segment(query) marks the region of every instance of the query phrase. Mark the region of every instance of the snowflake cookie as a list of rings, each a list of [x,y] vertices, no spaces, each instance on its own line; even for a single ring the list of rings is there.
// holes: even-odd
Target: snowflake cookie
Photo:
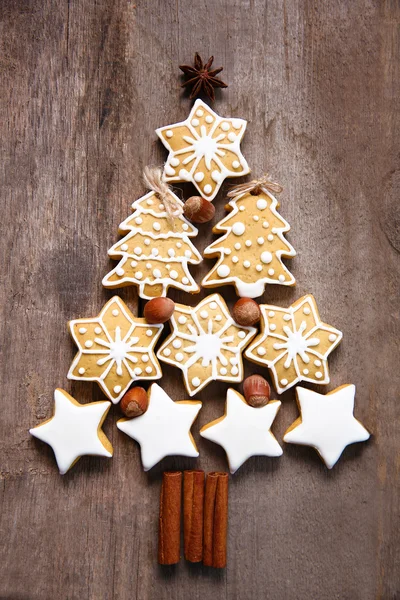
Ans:
[[[295,250],[284,237],[283,233],[290,230],[289,224],[281,217],[277,211],[279,204],[276,198],[266,191],[256,195],[246,193],[228,203],[226,208],[231,212],[213,228],[213,233],[226,233],[223,237],[217,240],[205,249],[204,256],[209,257],[219,256],[219,260],[202,281],[203,287],[213,287],[230,284],[235,286],[239,296],[254,298],[261,296],[264,292],[266,284],[277,284],[291,286],[295,285],[295,279],[282,262],[281,257],[292,257],[296,255]]]
[[[148,408],[144,414],[138,417],[130,419],[122,419],[117,422],[117,427],[140,444],[143,469],[147,471],[160,461],[167,456],[175,455],[193,457],[198,457],[199,453],[190,431],[192,425],[195,420],[202,405],[200,401],[180,401],[174,402],[158,384],[152,384],[149,390],[149,403]]]
[[[199,288],[188,270],[188,264],[198,264],[203,260],[189,238],[197,236],[198,230],[182,215],[174,217],[173,228],[168,220],[168,215],[163,204],[159,200],[155,192],[151,192],[132,203],[133,214],[120,224],[119,233],[126,236],[118,242],[112,246],[108,253],[110,257],[120,260],[117,266],[104,277],[102,283],[106,288],[116,288],[132,285],[138,286],[140,297],[146,299],[167,295],[168,286],[174,287],[190,293],[198,292]],[[183,207],[181,200],[171,192],[175,201],[179,206]]]
[[[29,430],[31,435],[51,446],[54,452],[60,474],[64,474],[78,461],[81,456],[87,455],[111,457],[113,453],[112,445],[101,429],[103,423],[112,403],[107,401],[95,402],[83,405],[79,403],[63,389],[56,389],[54,393],[54,413],[52,417],[43,423]]]
[[[371,435],[366,429],[353,415],[355,393],[356,389],[353,384],[345,384],[325,395],[320,394],[308,389],[300,387],[296,388],[297,401],[301,415],[289,428],[284,435],[284,442],[315,447],[326,466],[330,469],[336,464],[345,448],[351,444],[368,440]]]
[[[342,338],[342,332],[322,322],[320,318],[314,297],[309,294],[296,301],[293,305],[286,309],[271,305],[260,305],[262,315],[261,326],[261,332],[246,351],[244,356],[258,364],[267,366],[271,371],[275,388],[279,394],[301,381],[305,381],[321,384],[329,384],[329,374],[327,357],[340,342]]]
[[[253,327],[242,327],[235,323],[231,316],[224,300],[219,294],[214,294],[205,298],[195,308],[177,303],[170,321],[172,332],[158,351],[157,355],[160,360],[180,368],[183,372],[184,382],[189,395],[192,396],[201,390],[212,380],[219,380],[227,382],[240,382],[243,378],[243,372],[242,351],[258,331]]]
[[[107,302],[98,316],[94,318],[75,319],[69,322],[69,328],[73,339],[79,350],[73,361],[67,377],[74,380],[96,381],[113,403],[118,403],[133,381],[144,379],[152,380],[161,378],[162,374],[159,363],[154,354],[154,348],[164,325],[149,325],[144,318],[135,318],[126,305],[119,297],[115,296]]]
[[[281,401],[272,401],[260,408],[255,408],[248,405],[243,396],[233,389],[228,389],[227,394],[225,415],[205,425],[200,431],[201,436],[223,447],[227,455],[231,474],[235,473],[240,466],[251,457],[259,455],[273,457],[282,455],[282,449],[270,429],[281,405]]]
[[[212,202],[225,178],[243,176],[251,172],[248,165],[240,150],[240,143],[245,131],[247,122],[242,119],[221,117],[202,101],[197,99],[186,121],[160,128],[155,131],[169,152],[164,168],[164,178],[166,182],[192,182],[203,197]]]

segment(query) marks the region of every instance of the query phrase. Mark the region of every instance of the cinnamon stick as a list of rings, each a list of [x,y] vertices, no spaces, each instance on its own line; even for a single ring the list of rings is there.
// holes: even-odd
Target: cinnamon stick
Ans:
[[[208,474],[206,482],[204,508],[204,544],[203,561],[204,565],[222,569],[226,566],[227,554],[227,532],[228,510],[228,473],[220,472],[213,472]]]
[[[189,470],[184,472],[184,482],[183,486],[184,492],[183,508],[184,522],[184,551],[186,560],[192,562],[201,562],[203,558],[203,523],[204,501],[204,482],[205,478],[204,471],[198,470]]]
[[[158,558],[159,564],[170,565],[180,562],[180,538],[181,506],[182,472],[177,471],[163,472],[163,477],[160,498],[159,529]]]

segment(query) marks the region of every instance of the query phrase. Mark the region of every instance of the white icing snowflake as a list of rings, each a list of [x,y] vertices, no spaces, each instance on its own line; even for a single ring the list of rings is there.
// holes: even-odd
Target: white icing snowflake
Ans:
[[[194,308],[177,304],[170,321],[172,329],[172,333],[166,340],[156,355],[163,361],[178,367],[182,370],[186,387],[190,396],[196,394],[212,380],[219,380],[231,382],[242,381],[243,375],[242,351],[256,333],[256,329],[252,327],[243,327],[236,324],[232,318],[222,297],[217,293],[206,298]]]
[[[121,299],[116,296],[107,303],[97,317],[73,320],[69,324],[70,331],[74,341],[79,350],[73,361],[67,377],[74,380],[96,381],[110,399],[117,404],[133,381],[140,379],[155,380],[162,376],[160,366],[155,356],[154,351],[155,344],[163,329],[163,325],[149,325],[144,318],[135,318]]]
[[[169,151],[169,155],[164,168],[164,179],[168,182],[177,182],[188,181],[192,182],[203,197],[212,201],[218,192],[225,178],[242,176],[248,174],[250,170],[248,165],[240,150],[240,143],[245,131],[247,122],[242,119],[220,117],[207,104],[197,99],[187,119],[182,122],[157,129],[156,133]]]
[[[269,305],[260,305],[262,316],[261,333],[244,353],[247,358],[259,364],[267,366],[271,371],[277,392],[281,393],[301,381],[307,381],[320,384],[330,383],[327,357],[340,342],[342,338],[342,332],[322,322],[319,315],[314,297],[308,294],[300,299],[287,309]]]

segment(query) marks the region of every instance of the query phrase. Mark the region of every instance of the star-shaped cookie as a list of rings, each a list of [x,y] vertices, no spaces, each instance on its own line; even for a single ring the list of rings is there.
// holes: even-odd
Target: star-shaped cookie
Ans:
[[[247,122],[242,119],[221,117],[202,101],[198,99],[193,106],[188,118],[182,122],[157,129],[156,132],[169,153],[164,169],[164,179],[168,182],[192,182],[203,197],[212,202],[225,178],[243,176],[251,172],[248,165],[240,150],[240,143],[245,131]]]
[[[258,364],[266,366],[270,369],[275,387],[278,393],[282,393],[300,381],[306,381],[321,384],[326,384],[330,382],[327,357],[340,342],[342,338],[342,333],[333,327],[321,321],[314,297],[308,293],[287,309],[271,305],[260,305],[262,315],[261,326],[261,332],[245,352],[247,358]]]
[[[166,456],[175,455],[193,457],[198,457],[199,454],[190,431],[192,425],[202,405],[200,401],[180,401],[174,402],[158,384],[152,384],[149,391],[149,403],[148,408],[144,414],[132,419],[122,419],[117,422],[117,427],[140,444],[143,469],[147,471],[160,461]]]
[[[281,401],[272,401],[260,408],[254,408],[247,404],[242,395],[232,389],[228,389],[227,394],[226,407],[224,416],[204,426],[200,431],[201,436],[223,447],[226,452],[231,474],[235,473],[240,466],[252,456],[260,455],[274,457],[282,455],[282,449],[270,429],[281,405]]]
[[[336,464],[345,448],[350,444],[366,441],[371,436],[367,429],[353,416],[355,392],[356,388],[353,384],[345,384],[323,396],[311,390],[300,387],[296,388],[297,399],[301,415],[289,428],[285,434],[283,440],[288,443],[311,446],[315,448],[328,468],[330,469]]]
[[[239,326],[232,318],[225,302],[219,294],[214,294],[205,298],[195,307],[177,304],[170,320],[172,332],[162,345],[157,354],[159,359],[177,367],[183,371],[184,382],[189,395],[193,396],[206,386],[210,381],[217,380],[228,382],[240,382],[243,378],[243,371],[242,352],[245,347],[255,335],[257,331],[254,327]]]
[[[111,457],[113,453],[112,445],[101,429],[103,423],[111,405],[109,401],[96,402],[83,405],[79,403],[65,391],[57,388],[54,393],[54,413],[51,418],[38,426],[29,430],[30,434],[51,446],[54,452],[60,474],[64,474],[78,461],[81,456],[87,455]]]
[[[86,318],[69,321],[69,329],[73,339],[79,350],[73,361],[67,377],[74,380],[96,381],[113,403],[118,403],[126,391],[135,380],[153,380],[161,378],[162,374],[159,363],[154,354],[154,348],[164,325],[149,325],[144,318],[136,318],[120,298],[116,296],[107,302],[98,316],[94,318]]]

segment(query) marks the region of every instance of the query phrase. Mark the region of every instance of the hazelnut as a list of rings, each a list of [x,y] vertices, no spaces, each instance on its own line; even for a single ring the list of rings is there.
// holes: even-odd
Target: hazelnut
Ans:
[[[256,374],[248,377],[244,380],[243,387],[244,395],[247,403],[251,406],[256,408],[260,408],[264,406],[269,402],[270,396],[270,387],[268,383],[262,376]]]
[[[144,316],[146,320],[149,324],[160,324],[164,323],[169,320],[174,311],[175,307],[175,303],[171,299],[163,297],[154,298],[147,302],[144,309]]]
[[[184,214],[187,219],[195,223],[204,223],[210,221],[214,216],[215,212],[215,208],[211,202],[205,199],[200,196],[193,196],[188,198],[184,205]]]
[[[240,298],[234,305],[232,310],[232,314],[235,321],[240,325],[245,326],[249,326],[253,325],[259,321],[261,317],[261,313],[260,308],[257,302],[250,298]]]
[[[122,412],[127,418],[131,418],[140,416],[147,410],[148,406],[148,396],[145,390],[141,387],[134,387],[129,390],[123,397],[121,401],[120,406]]]

